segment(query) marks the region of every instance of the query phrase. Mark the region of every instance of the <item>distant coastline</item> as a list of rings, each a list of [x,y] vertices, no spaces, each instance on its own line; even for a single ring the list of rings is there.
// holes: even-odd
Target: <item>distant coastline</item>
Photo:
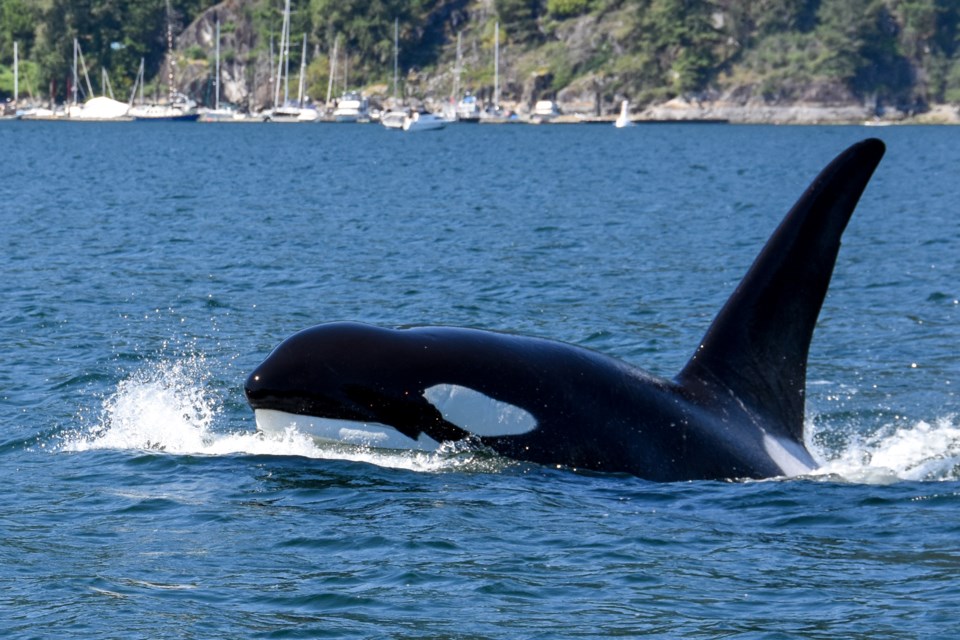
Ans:
[[[675,98],[668,101],[636,108],[631,114],[632,121],[639,124],[671,122],[684,123],[700,123],[721,122],[735,124],[822,125],[858,124],[879,126],[892,125],[960,125],[960,107],[950,104],[932,105],[920,113],[908,113],[891,108],[878,115],[872,109],[855,104],[782,103],[778,104],[752,103],[742,104],[725,100],[688,101],[681,98]],[[582,105],[559,102],[561,114],[549,120],[555,124],[594,123],[614,123],[616,114],[593,115]],[[504,108],[515,111],[524,119],[528,118],[526,105],[505,103]]]
[[[664,103],[648,107],[636,115],[637,120],[689,120],[720,119],[739,124],[866,124],[884,125],[903,124],[960,124],[960,108],[954,105],[934,105],[921,113],[912,114],[890,109],[878,115],[872,109],[856,105],[831,105],[800,103],[771,105],[763,104],[738,104],[722,101],[692,103],[677,98]]]

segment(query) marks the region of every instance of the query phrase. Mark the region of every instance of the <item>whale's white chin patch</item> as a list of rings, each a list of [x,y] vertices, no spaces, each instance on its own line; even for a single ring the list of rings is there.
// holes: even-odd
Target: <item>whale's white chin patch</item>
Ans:
[[[496,400],[476,390],[453,384],[439,384],[426,389],[422,395],[443,415],[445,420],[475,435],[483,437],[514,436],[529,433],[538,427],[534,416],[525,410],[508,403]]]
[[[368,423],[298,415],[270,409],[256,409],[255,414],[257,428],[267,436],[281,436],[290,428],[309,436],[321,443],[335,443],[385,449],[400,449],[424,451],[435,451],[440,447],[439,443],[423,433],[417,440],[411,439],[390,426],[378,423]]]

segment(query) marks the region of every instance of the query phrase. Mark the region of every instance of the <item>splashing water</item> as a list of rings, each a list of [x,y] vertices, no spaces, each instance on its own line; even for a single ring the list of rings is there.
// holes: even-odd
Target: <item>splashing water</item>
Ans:
[[[168,451],[174,453],[198,453],[210,448],[215,438],[209,430],[219,412],[219,402],[205,388],[208,377],[204,370],[202,357],[195,357],[177,361],[161,361],[137,372],[119,383],[115,392],[103,401],[98,423],[89,429],[69,435],[63,445],[66,450],[80,451],[94,449],[131,449]]]
[[[834,452],[817,451],[822,466],[810,475],[839,477],[850,482],[877,484],[891,483],[904,480],[915,481],[954,480],[960,478],[960,428],[954,415],[937,419],[931,424],[922,420],[910,426],[888,427],[868,436],[855,438],[842,450]]]
[[[152,451],[181,455],[223,455],[238,454],[292,456],[365,462],[386,467],[428,472],[455,471],[495,472],[510,466],[513,462],[492,456],[465,443],[444,443],[438,451],[429,453],[374,450],[355,446],[321,446],[308,436],[290,428],[278,437],[267,437],[260,433],[245,430],[228,432],[216,430],[215,425],[222,412],[220,400],[208,387],[210,377],[203,358],[197,356],[175,361],[161,361],[135,373],[118,384],[116,391],[104,400],[96,425],[66,435],[59,450],[76,452],[102,449]]]

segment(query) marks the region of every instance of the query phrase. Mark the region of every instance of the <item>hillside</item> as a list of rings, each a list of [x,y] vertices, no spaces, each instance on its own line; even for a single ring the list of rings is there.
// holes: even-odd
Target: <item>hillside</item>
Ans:
[[[398,27],[400,92],[410,100],[442,101],[455,93],[458,37],[461,43],[460,86],[490,100],[493,94],[495,25],[499,23],[501,103],[523,112],[539,98],[555,98],[567,112],[611,113],[625,97],[639,110],[661,117],[726,117],[781,121],[853,120],[879,113],[894,118],[926,113],[934,106],[960,103],[960,3],[953,0],[374,0],[293,0],[291,69],[296,87],[303,33],[307,38],[306,90],[317,102],[345,88],[362,88],[379,100],[392,94],[395,19]],[[163,0],[124,4],[100,0],[51,0],[43,10],[27,0],[4,0],[0,14],[0,61],[8,65],[12,39],[18,39],[35,76],[33,85],[63,93],[73,34],[83,42],[88,66],[106,66],[120,89],[129,86],[140,57],[147,57],[148,74],[163,80],[166,14]],[[225,98],[254,110],[272,102],[271,40],[278,41],[282,0],[229,0],[215,5],[208,0],[170,0],[176,37],[175,71],[178,85],[199,99],[210,101],[215,21],[220,20]],[[338,51],[337,77],[330,83],[330,56]],[[26,24],[17,7],[35,20]],[[0,92],[9,84],[0,76]]]

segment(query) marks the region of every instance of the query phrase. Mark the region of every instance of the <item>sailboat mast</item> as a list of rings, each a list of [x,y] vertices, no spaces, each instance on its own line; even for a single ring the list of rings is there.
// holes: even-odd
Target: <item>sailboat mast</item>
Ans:
[[[216,23],[216,61],[215,84],[215,110],[219,110],[220,106],[220,22],[218,16]]]
[[[305,32],[303,35],[303,43],[298,88],[298,107],[302,109],[304,105],[305,79],[306,69],[307,36]]]
[[[281,40],[279,48],[279,55],[274,96],[274,109],[280,108],[280,84],[283,79],[284,57],[285,43],[288,25],[290,1],[286,0],[281,32]]]
[[[73,84],[72,91],[73,105],[78,105],[78,100],[79,81],[78,72],[78,54],[79,46],[77,38],[74,38],[73,63]]]
[[[457,38],[456,63],[455,78],[453,97],[454,100],[458,100],[460,95],[460,84],[462,68],[462,51],[461,47],[462,31],[458,31]]]
[[[144,66],[144,58],[141,58],[141,60],[134,86],[129,99],[129,106],[133,106],[136,95],[139,87],[140,102],[142,105],[143,99],[143,88]]]
[[[331,101],[331,97],[336,71],[338,51],[339,36],[338,34],[335,38],[332,55],[330,59],[330,70],[328,80],[328,87],[326,99],[326,104],[329,105]]]
[[[94,94],[86,65],[78,41],[75,39],[76,54],[79,58],[80,65],[83,70],[84,78],[86,82],[87,90],[87,99],[94,97]]]
[[[174,102],[174,62],[173,35],[171,9],[169,0],[166,1],[167,35],[168,74],[168,99],[171,104]]]
[[[15,110],[17,108],[19,89],[19,76],[18,53],[18,44],[15,40],[14,45],[14,58],[13,62],[14,76],[14,93],[13,104]]]
[[[495,22],[495,76],[494,99],[494,108],[499,110],[499,103],[500,99],[499,92],[499,22]]]
[[[290,0],[286,0],[285,5],[285,46],[283,54],[285,59],[284,72],[284,104],[287,104],[289,100],[289,76],[290,54]]]
[[[393,99],[395,105],[397,103],[398,81],[398,18],[395,18],[394,41],[394,67],[393,90]]]

